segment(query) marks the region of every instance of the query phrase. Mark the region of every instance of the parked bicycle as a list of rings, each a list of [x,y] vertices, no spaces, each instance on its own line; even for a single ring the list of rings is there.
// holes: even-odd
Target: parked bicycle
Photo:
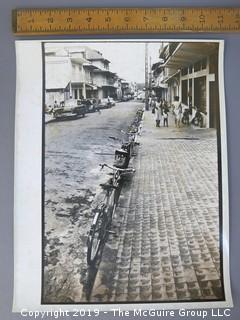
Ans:
[[[122,182],[124,175],[135,172],[135,170],[131,168],[125,168],[125,169],[118,167],[109,165],[105,163],[100,165],[101,169],[108,168],[112,170],[112,177],[108,182],[104,184],[99,184],[105,193],[103,201],[98,204],[94,210],[94,216],[90,230],[87,242],[87,263],[91,266],[95,264],[103,249],[108,236],[111,231],[111,227],[112,219],[114,215],[117,205],[121,190]]]
[[[204,118],[203,116],[207,113],[200,112],[199,108],[198,110],[197,108],[196,110],[193,114],[193,119],[192,117],[191,123],[196,126],[200,126],[198,127],[202,128],[204,123]]]
[[[116,154],[119,154],[120,157],[121,152],[124,151],[128,153],[125,156],[125,162],[123,167],[121,168],[127,168],[127,167],[132,156],[136,155],[136,152],[135,147],[139,145],[138,138],[141,132],[141,127],[142,129],[141,123],[142,115],[143,113],[141,109],[139,109],[136,114],[136,116],[134,120],[128,128],[127,131],[121,130],[121,132],[126,138],[125,140],[117,138],[113,136],[110,136],[111,139],[120,141],[121,143],[121,147],[120,149],[115,151],[115,161],[116,159]]]
[[[111,233],[111,224],[118,202],[121,190],[123,178],[127,174],[135,172],[134,168],[128,168],[130,159],[133,156],[134,148],[137,144],[137,137],[140,133],[141,129],[141,122],[143,114],[143,110],[139,109],[137,112],[133,121],[126,132],[122,130],[121,132],[128,137],[127,141],[121,141],[121,148],[115,150],[114,166],[111,166],[105,163],[100,165],[101,169],[108,168],[112,171],[111,173],[112,177],[107,181],[109,182],[100,185],[104,192],[104,199],[93,209],[94,216],[88,237],[87,244],[87,263],[91,266],[95,264],[103,249],[109,233]],[[113,137],[109,137],[115,140],[120,140],[120,139]]]

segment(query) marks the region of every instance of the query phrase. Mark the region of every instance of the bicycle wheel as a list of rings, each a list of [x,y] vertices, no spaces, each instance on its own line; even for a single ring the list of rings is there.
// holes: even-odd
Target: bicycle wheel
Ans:
[[[110,229],[112,221],[112,217],[114,216],[116,210],[118,198],[117,196],[118,194],[118,189],[115,189],[111,194],[109,198],[107,212],[108,212],[107,217],[107,225],[109,229]]]
[[[87,261],[88,265],[94,265],[96,261],[101,248],[105,240],[106,234],[106,228],[107,224],[105,210],[105,206],[104,206],[96,213],[91,227],[88,239],[87,257]]]

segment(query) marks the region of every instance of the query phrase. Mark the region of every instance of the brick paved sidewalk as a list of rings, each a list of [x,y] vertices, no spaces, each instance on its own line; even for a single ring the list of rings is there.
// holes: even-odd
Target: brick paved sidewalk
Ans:
[[[99,270],[92,293],[91,301],[145,301],[200,300],[221,299],[223,295],[220,278],[219,229],[217,146],[215,130],[211,129],[175,128],[170,115],[169,128],[156,128],[154,118],[151,112],[145,112],[143,128],[138,153],[133,164],[136,170],[130,185],[124,187],[121,195],[114,226],[118,236],[111,236],[105,247]]]

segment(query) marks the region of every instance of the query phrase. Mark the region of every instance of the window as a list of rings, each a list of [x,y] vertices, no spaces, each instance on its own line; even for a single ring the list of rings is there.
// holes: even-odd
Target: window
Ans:
[[[200,109],[202,113],[206,111],[206,78],[205,76],[203,77],[195,78],[194,81],[194,105]]]
[[[207,59],[205,58],[201,60],[200,60],[194,64],[194,70],[195,72],[206,69],[207,63]]]
[[[181,70],[181,75],[184,76],[188,74],[188,68],[185,68]]]
[[[197,72],[201,70],[201,61],[199,61],[195,63],[194,66],[194,71]]]

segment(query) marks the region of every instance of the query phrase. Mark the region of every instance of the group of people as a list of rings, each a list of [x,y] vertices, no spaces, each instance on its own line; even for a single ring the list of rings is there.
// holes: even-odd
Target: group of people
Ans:
[[[151,109],[153,114],[155,114],[156,127],[160,127],[160,124],[163,119],[163,125],[164,127],[168,127],[168,116],[169,110],[168,105],[165,99],[159,98],[154,98],[150,97],[149,100],[149,105]]]
[[[171,108],[173,114],[175,118],[175,126],[180,129],[181,123],[188,124],[189,124],[190,107],[185,109],[178,97],[177,95],[174,99],[170,107],[169,105],[165,99],[161,98],[149,97],[149,101],[148,102],[153,114],[155,114],[156,127],[160,127],[161,122],[162,122],[164,127],[168,127],[168,115]]]

